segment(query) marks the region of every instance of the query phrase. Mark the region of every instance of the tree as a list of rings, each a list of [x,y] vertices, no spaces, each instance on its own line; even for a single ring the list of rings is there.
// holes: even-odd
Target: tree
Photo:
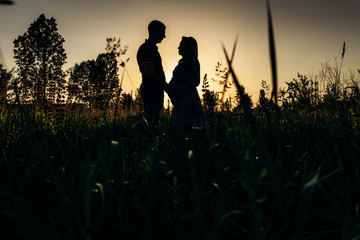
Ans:
[[[64,73],[61,68],[65,64],[66,58],[66,54],[63,46],[64,40],[58,32],[57,24],[54,18],[47,19],[44,14],[41,14],[37,20],[31,24],[27,31],[21,36],[14,40],[14,56],[21,79],[21,93],[23,98],[30,100],[34,99],[38,102],[45,104],[46,101],[53,103],[60,97],[61,91],[65,86]]]
[[[104,107],[108,107],[112,100],[114,100],[118,93],[119,92],[118,63],[114,54],[112,53],[102,53],[104,54],[99,54],[96,60],[93,83],[95,92],[95,105],[97,108]]]
[[[126,112],[130,112],[132,110],[134,103],[134,101],[132,97],[132,94],[128,93],[122,93],[120,99],[121,109]]]
[[[91,76],[92,68],[94,68],[95,62],[94,60],[87,60],[89,61],[84,61],[80,63],[76,63],[74,67],[69,70],[69,79],[67,89],[68,87],[68,100],[69,102],[73,101],[76,103],[84,103],[86,104],[91,102],[91,91],[90,86],[92,81],[90,80]]]
[[[118,108],[121,96],[123,80],[124,80],[124,73],[126,72],[132,85],[133,85],[132,81],[126,67],[126,63],[131,59],[129,58],[125,61],[122,60],[121,55],[125,55],[128,49],[128,44],[123,47],[122,47],[120,37],[118,40],[115,36],[114,38],[106,38],[106,45],[105,49],[108,53],[112,53],[114,54],[116,59],[120,61],[120,65],[123,69],[121,76],[121,78],[118,90],[116,93],[115,105],[114,114],[114,121],[116,121],[116,117],[118,114]]]
[[[4,103],[6,100],[7,90],[8,78],[9,78],[6,70],[0,62],[0,104]]]
[[[88,105],[92,108],[102,109],[106,109],[112,101],[116,98],[119,91],[118,64],[114,53],[103,53],[98,55],[97,60],[92,60],[84,61],[79,64],[76,64],[74,68],[70,70],[70,76],[68,86],[69,98],[77,102],[83,103]]]
[[[2,64],[0,64],[0,104],[2,103],[6,103],[10,101],[14,101],[14,99],[16,103],[19,99],[18,93],[17,78],[15,78],[14,71],[13,69],[9,70],[6,70]]]
[[[106,45],[105,49],[107,53],[111,53],[111,52],[115,54],[115,57],[119,58],[121,61],[121,55],[125,55],[129,47],[130,46],[126,45],[123,47],[122,47],[120,38],[118,39],[114,37],[115,38],[106,38]],[[119,64],[123,65],[125,64],[123,61]],[[129,58],[125,61],[128,62]]]

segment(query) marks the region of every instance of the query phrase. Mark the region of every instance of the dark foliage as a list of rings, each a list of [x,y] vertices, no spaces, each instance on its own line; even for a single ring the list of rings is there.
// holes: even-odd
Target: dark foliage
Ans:
[[[61,69],[66,59],[65,49],[63,47],[64,40],[58,32],[57,24],[54,18],[47,19],[44,14],[41,14],[37,20],[33,22],[25,33],[14,40],[14,56],[20,78],[18,89],[20,90],[20,96],[23,101],[30,101],[34,100],[42,106],[47,102],[52,103],[57,103],[64,98],[63,91],[65,86],[64,73]]]

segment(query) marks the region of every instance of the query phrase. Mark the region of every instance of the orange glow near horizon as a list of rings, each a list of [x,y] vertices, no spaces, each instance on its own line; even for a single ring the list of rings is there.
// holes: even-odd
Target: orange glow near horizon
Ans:
[[[124,59],[130,58],[127,67],[134,86],[139,87],[141,78],[136,61],[136,50],[147,37],[147,24],[154,19],[162,20],[167,27],[165,40],[158,45],[162,58],[167,81],[171,79],[172,71],[180,58],[177,49],[182,36],[191,36],[197,39],[199,47],[199,58],[201,66],[201,78],[207,73],[212,89],[221,90],[218,86],[209,79],[214,77],[215,66],[218,61],[226,67],[226,63],[221,46],[221,41],[230,52],[236,36],[239,35],[233,66],[238,77],[248,93],[253,96],[253,101],[256,102],[262,79],[270,83],[270,68],[265,4],[264,0],[224,0],[220,2],[213,0],[195,0],[172,1],[155,0],[150,2],[145,0],[129,0],[123,1],[109,0],[99,1],[91,0],[85,1],[75,0],[51,1],[41,0],[23,1],[19,0],[14,6],[0,6],[0,47],[7,66],[11,68],[16,66],[13,59],[13,40],[26,32],[31,23],[43,12],[47,18],[54,17],[58,25],[59,32],[65,40],[64,47],[67,54],[67,63],[64,67],[64,71],[79,62],[95,58],[104,51],[107,37],[120,37],[124,45],[129,45],[129,49]],[[351,0],[344,2],[333,0],[321,0],[317,1],[307,0],[295,2],[284,0],[271,0],[272,5],[278,65],[279,86],[284,87],[285,83],[296,77],[298,72],[305,75],[316,74],[324,61],[340,55],[343,42],[348,43],[344,60],[343,69],[359,69],[360,35],[358,28],[360,4],[356,1]],[[123,88],[127,91],[134,90],[129,79],[125,76]]]

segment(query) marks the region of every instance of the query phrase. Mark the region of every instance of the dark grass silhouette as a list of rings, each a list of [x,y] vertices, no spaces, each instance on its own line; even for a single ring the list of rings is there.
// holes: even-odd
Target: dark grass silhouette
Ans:
[[[0,0],[0,5],[13,5],[16,3],[14,1],[8,0]]]

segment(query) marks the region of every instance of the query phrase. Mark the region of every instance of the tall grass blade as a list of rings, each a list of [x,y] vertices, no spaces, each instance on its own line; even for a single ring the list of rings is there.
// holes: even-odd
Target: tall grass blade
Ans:
[[[243,214],[243,211],[239,210],[232,210],[222,215],[222,216],[214,225],[211,231],[210,230],[206,239],[216,239],[216,237],[219,233],[219,230],[220,228],[224,223],[227,220],[232,217]]]
[[[133,82],[127,69],[125,67],[125,70],[129,79],[133,89],[135,92],[136,89]]]
[[[302,190],[300,194],[299,205],[298,209],[297,222],[297,228],[296,239],[303,239],[304,237],[304,232],[306,223],[308,219],[311,203],[313,193],[318,182],[319,177],[321,168],[321,165],[320,165],[309,181],[305,183]]]
[[[233,72],[232,65],[232,61],[229,57],[225,47],[222,42],[222,46],[225,56],[227,62],[229,67],[229,75],[231,74],[233,77],[234,82],[238,91],[242,91],[240,90],[241,88],[240,84],[238,80]]]
[[[277,65],[276,56],[275,43],[273,26],[271,10],[270,5],[270,0],[266,0],[267,11],[268,21],[268,32],[269,40],[270,58],[271,64],[272,80],[273,90],[272,88],[271,98],[276,105],[277,103],[277,90],[278,86],[277,71]]]
[[[234,82],[239,94],[241,100],[240,103],[249,122],[250,121],[252,123],[254,122],[254,118],[252,115],[250,105],[250,99],[246,96],[245,95],[245,91],[243,86],[241,86],[239,81],[236,75],[233,70],[232,65],[232,60],[234,55],[234,51],[236,47],[236,42],[235,42],[233,51],[232,55],[232,59],[230,59],[225,47],[222,42],[222,46],[225,56],[227,62],[229,67],[229,76],[231,73]]]
[[[230,62],[228,63],[229,65],[232,64],[232,60],[233,61],[236,48],[238,39],[238,35],[237,34],[234,44],[232,54],[230,59],[229,60],[227,56],[227,58]],[[226,75],[224,87],[223,89],[221,102],[225,101],[224,100],[224,98],[226,90],[228,79],[230,72],[230,68],[229,70],[229,74]],[[222,46],[223,44],[223,49],[225,49],[223,43]]]
[[[342,55],[342,59],[343,59],[345,54],[346,42],[344,42],[343,45]]]
[[[341,61],[338,74],[337,79],[340,84],[340,82],[341,74],[343,61],[345,54],[346,46],[346,42],[344,42],[343,45],[341,57]]]

